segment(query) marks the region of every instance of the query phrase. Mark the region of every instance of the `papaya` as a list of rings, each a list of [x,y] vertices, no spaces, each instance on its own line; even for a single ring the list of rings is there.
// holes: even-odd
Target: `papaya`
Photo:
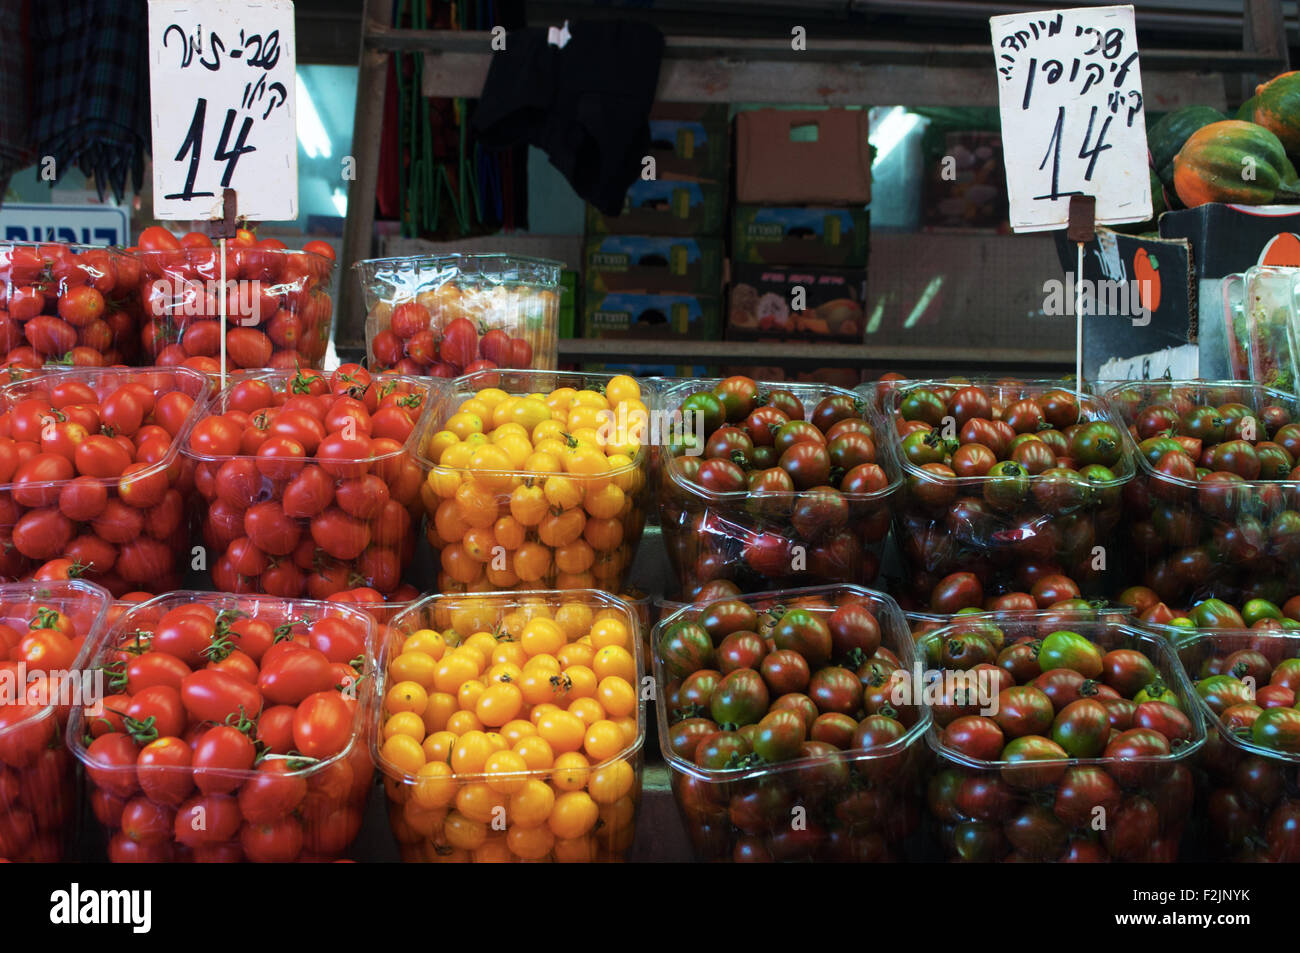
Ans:
[[[1189,208],[1212,202],[1258,205],[1290,202],[1300,198],[1300,182],[1280,140],[1274,133],[1256,124],[1238,120],[1222,120],[1203,127],[1190,136],[1174,159],[1174,186],[1179,199]]]
[[[1300,72],[1292,71],[1278,75],[1266,83],[1257,86],[1254,101],[1253,121],[1274,133],[1282,143],[1286,152],[1291,155],[1300,155]]]
[[[1173,160],[1191,134],[1208,124],[1227,118],[1217,110],[1207,106],[1191,105],[1165,114],[1149,128],[1147,136],[1152,166],[1164,185],[1173,186]]]

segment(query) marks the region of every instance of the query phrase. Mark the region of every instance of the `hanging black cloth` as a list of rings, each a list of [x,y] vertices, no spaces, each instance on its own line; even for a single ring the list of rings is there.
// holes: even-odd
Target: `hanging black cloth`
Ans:
[[[568,24],[569,39],[562,47],[549,43],[547,29],[528,28],[506,34],[505,49],[494,53],[473,123],[483,144],[501,148],[525,142],[541,148],[579,194],[606,215],[620,214],[627,189],[638,178],[650,145],[648,114],[654,99],[664,41],[661,33],[652,25],[627,22],[586,21]]]

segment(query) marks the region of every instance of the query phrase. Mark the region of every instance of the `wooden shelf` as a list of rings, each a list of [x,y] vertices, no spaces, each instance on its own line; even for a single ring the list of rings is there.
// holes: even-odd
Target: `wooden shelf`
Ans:
[[[786,367],[882,367],[903,369],[921,367],[1007,368],[1012,367],[1070,370],[1074,368],[1074,353],[1068,349],[1018,350],[932,346],[827,344],[799,342],[764,342],[700,341],[683,339],[633,340],[607,339],[563,339],[559,341],[559,357],[562,362],[599,362],[770,365]]]

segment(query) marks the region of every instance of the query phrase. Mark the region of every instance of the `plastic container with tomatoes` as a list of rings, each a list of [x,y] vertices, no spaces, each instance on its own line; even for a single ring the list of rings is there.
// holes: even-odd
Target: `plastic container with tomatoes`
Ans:
[[[911,672],[916,656],[902,611],[890,596],[851,584],[742,595],[684,607],[664,617],[655,628],[656,710],[661,751],[669,767],[674,795],[699,861],[802,861],[881,862],[904,859],[918,844],[911,838],[920,830],[921,770],[929,715],[920,704],[895,704],[881,691],[892,671]]]
[[[941,847],[949,859],[970,862],[1007,861],[1062,862],[1176,862],[1193,846],[1194,766],[1205,741],[1205,725],[1191,685],[1168,640],[1124,623],[1063,621],[1029,614],[1001,613],[957,620],[920,638],[917,647],[926,669],[920,677],[895,687],[905,693],[921,692],[934,720],[926,738],[937,759],[927,790],[927,803]]]
[[[393,375],[372,376],[357,365],[344,365],[330,374],[313,371],[258,371],[236,376],[212,402],[208,417],[195,428],[183,452],[195,465],[195,486],[205,505],[201,534],[215,586],[221,590],[320,599],[358,587],[368,587],[386,596],[397,592],[415,556],[423,474],[414,451],[425,418],[434,410],[439,382]]]
[[[120,250],[58,243],[1,242],[0,247],[0,361],[36,368],[48,362],[87,367],[137,363],[140,336],[135,313],[124,304],[140,281],[140,263]]]
[[[730,378],[668,382],[660,404],[673,415],[656,447],[656,479],[660,524],[680,590],[690,599],[701,585],[729,579],[747,592],[832,583],[870,584],[876,579],[890,525],[890,510],[901,483],[896,462],[879,434],[874,413],[850,391],[819,384],[761,383],[736,375]]]
[[[436,588],[441,592],[537,588],[623,590],[643,531],[648,500],[650,421],[659,400],[654,386],[623,375],[487,370],[456,379],[427,424],[420,446],[427,478],[420,492],[427,517],[425,532],[441,567]]]
[[[388,795],[390,824],[404,860],[418,862],[610,861],[624,859],[633,842],[641,788],[645,717],[636,612],[619,598],[594,590],[429,596],[396,617],[385,632],[380,657],[380,716],[371,747]]]
[[[357,263],[367,314],[368,365],[373,369],[450,378],[489,367],[548,370],[556,368],[561,262],[500,254],[423,256],[365,260]]]
[[[898,594],[905,605],[946,614],[983,605],[987,597],[1015,591],[1030,592],[1044,577],[1065,577],[1076,594],[1104,594],[1120,563],[1114,534],[1123,514],[1121,495],[1135,468],[1119,422],[1097,398],[1052,383],[907,381],[891,389],[885,415],[895,423],[886,436],[904,474],[894,514],[894,535],[905,569],[904,589]]]
[[[1243,382],[1117,382],[1102,394],[1121,424],[1128,427],[1129,444],[1137,466],[1137,477],[1124,491],[1128,580],[1148,586],[1169,606],[1191,605],[1212,596],[1239,605],[1258,597],[1279,604],[1300,589],[1300,403],[1293,395]]]
[[[95,641],[87,665],[104,671],[108,686],[101,712],[75,706],[67,730],[67,744],[86,769],[92,810],[107,838],[110,862],[331,860],[345,854],[360,829],[373,775],[366,739],[374,722],[373,655],[377,625],[367,613],[347,605],[259,596],[187,591],[167,594],[132,607]]]
[[[1300,689],[1300,633],[1248,630],[1183,634],[1176,643],[1179,659],[1194,684],[1196,698],[1208,726],[1208,739],[1200,756],[1198,817],[1202,820],[1209,860],[1244,862],[1300,862],[1300,802],[1295,795],[1300,782],[1300,711],[1296,711],[1296,694]]]
[[[232,369],[272,368],[289,369],[321,367],[332,332],[333,304],[329,288],[334,261],[325,243],[310,243],[312,250],[291,250],[275,239],[256,240],[246,232],[226,246],[226,365]],[[221,264],[219,249],[208,237],[195,234],[179,240],[159,226],[146,229],[132,257],[138,264],[139,278],[127,301],[140,326],[140,352],[144,360],[157,365],[184,365],[214,374],[219,368],[222,329],[220,324]]]
[[[89,663],[94,641],[102,632],[111,598],[106,590],[82,580],[0,584],[0,840],[0,860],[52,862],[63,860],[71,849],[78,808],[75,762],[62,741],[72,703],[94,694],[99,687]]]
[[[187,368],[130,369],[97,368],[51,372],[0,387],[0,537],[5,544],[0,555],[0,576],[3,580],[84,578],[103,585],[117,596],[135,589],[156,592],[177,586],[190,557],[187,499],[193,488],[193,465],[179,453],[210,400],[211,387],[207,376]]]

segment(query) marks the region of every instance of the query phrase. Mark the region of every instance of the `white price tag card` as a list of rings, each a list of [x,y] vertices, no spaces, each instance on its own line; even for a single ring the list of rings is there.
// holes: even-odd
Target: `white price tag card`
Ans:
[[[1066,228],[1071,194],[1095,196],[1097,225],[1145,221],[1152,213],[1145,121],[1133,6],[1111,6],[1012,14],[990,18],[998,78],[1003,150],[1013,231],[1027,232]]]
[[[154,214],[160,220],[203,220],[223,217],[223,189],[235,189],[239,216],[258,221],[284,221],[298,218],[297,143],[295,124],[295,80],[294,9],[292,0],[149,0],[149,28]]]

